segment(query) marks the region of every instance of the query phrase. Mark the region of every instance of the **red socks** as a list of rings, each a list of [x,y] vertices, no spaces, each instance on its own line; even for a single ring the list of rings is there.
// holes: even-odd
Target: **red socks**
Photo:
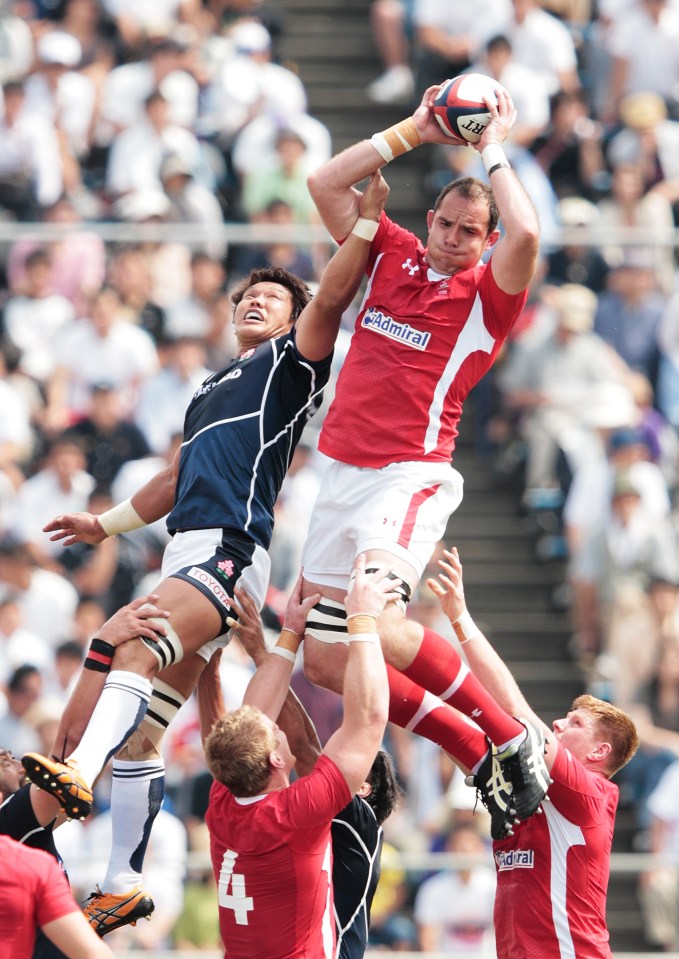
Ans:
[[[484,734],[453,709],[446,705],[394,668],[387,665],[390,691],[389,720],[402,728],[415,732],[440,746],[468,770],[472,770],[487,751],[488,745]]]
[[[525,733],[523,725],[503,710],[463,662],[452,644],[431,629],[425,628],[421,646],[411,665],[403,670],[403,674],[415,683],[439,697],[476,722],[496,746],[501,746]]]

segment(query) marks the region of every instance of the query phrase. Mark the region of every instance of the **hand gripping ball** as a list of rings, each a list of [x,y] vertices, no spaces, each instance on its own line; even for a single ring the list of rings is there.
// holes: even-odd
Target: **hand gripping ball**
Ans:
[[[497,102],[496,89],[504,89],[496,80],[485,75],[472,73],[460,75],[446,82],[434,102],[433,111],[439,125],[444,133],[459,142],[474,143],[479,140],[490,120],[490,114],[484,99],[485,95],[493,102]]]

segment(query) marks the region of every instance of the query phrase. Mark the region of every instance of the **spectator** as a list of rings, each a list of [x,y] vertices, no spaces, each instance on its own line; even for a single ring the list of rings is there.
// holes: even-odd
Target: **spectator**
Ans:
[[[124,415],[128,415],[133,409],[138,390],[144,380],[156,371],[158,364],[157,352],[149,334],[120,318],[120,299],[113,287],[105,286],[91,300],[91,317],[72,324],[61,336],[57,354],[57,368],[54,376],[48,385],[48,420],[56,426],[65,426],[88,413],[91,388],[96,382],[108,381],[121,391]]]
[[[679,760],[666,769],[649,798],[647,807],[651,818],[650,827],[650,851],[665,860],[641,875],[639,893],[647,939],[655,946],[667,952],[676,951],[679,946],[679,877],[676,862],[679,851],[679,821],[677,815],[676,792],[679,787]]]
[[[557,207],[557,217],[561,225],[568,233],[570,238],[564,244],[549,252],[547,259],[546,283],[560,285],[568,283],[575,283],[586,287],[598,295],[605,289],[609,266],[602,253],[588,242],[590,237],[590,228],[598,223],[600,215],[596,205],[579,196],[570,196],[560,200]]]
[[[22,621],[26,629],[54,647],[69,636],[70,628],[78,600],[77,592],[65,578],[48,570],[35,568],[27,545],[6,534],[0,541],[0,598],[5,599],[9,594],[20,607]]]
[[[531,148],[540,167],[548,175],[558,198],[571,197],[595,198],[605,185],[605,167],[601,143],[603,132],[602,127],[590,119],[587,101],[583,92],[578,90],[559,90],[551,96],[550,122],[545,132],[536,139]]]
[[[614,267],[609,277],[607,288],[599,297],[594,324],[595,333],[611,346],[630,369],[643,373],[651,383],[655,382],[658,360],[657,333],[666,300],[657,287],[657,276],[653,268],[655,260],[650,250],[632,250],[627,250],[622,261]]]
[[[611,348],[591,330],[598,298],[589,290],[576,284],[568,284],[553,290],[553,306],[556,316],[556,328],[543,340],[523,345],[518,341],[499,377],[499,384],[507,404],[519,413],[521,434],[527,439],[526,493],[529,500],[532,491],[558,488],[557,461],[560,450],[565,454],[571,473],[597,453],[599,440],[588,419],[612,387],[616,395],[621,391],[623,401],[628,394],[623,385],[626,369]]]
[[[62,238],[49,244],[51,268],[50,292],[62,294],[71,301],[78,317],[86,315],[90,298],[100,287],[105,275],[105,246],[100,236],[83,228],[80,217],[71,200],[63,196],[44,211],[42,219],[45,223],[65,228]],[[42,246],[42,240],[25,234],[11,246],[7,267],[10,288],[16,293],[20,294],[25,292],[25,262],[28,255],[33,249]]]
[[[511,10],[508,0],[480,0],[472,6],[461,0],[415,0],[413,14],[417,54],[416,93],[418,98],[430,86],[441,83],[446,77],[453,77],[464,71],[479,54],[484,38],[500,31]]]
[[[613,169],[610,197],[598,201],[599,223],[610,235],[615,236],[629,228],[636,228],[649,235],[657,231],[668,235],[674,229],[674,223],[671,203],[657,190],[646,191],[641,167],[635,163],[621,163]],[[618,265],[630,255],[638,254],[640,259],[646,258],[654,270],[657,288],[665,293],[669,292],[674,284],[674,254],[670,247],[652,250],[647,247],[617,247],[611,244],[604,247],[603,253],[612,266]]]
[[[54,372],[56,341],[64,326],[75,318],[74,306],[64,295],[50,291],[52,266],[49,252],[45,249],[37,248],[27,255],[25,262],[25,284],[23,293],[9,298],[4,308],[4,323],[8,338],[21,352],[18,368],[44,385]]]
[[[124,63],[110,72],[103,85],[101,110],[97,130],[97,142],[107,146],[116,135],[143,119],[145,100],[158,89],[168,104],[168,118],[171,123],[192,130],[197,117],[199,90],[196,80],[184,67],[186,47],[172,36],[158,36],[148,41],[146,56],[137,61]]]
[[[280,199],[287,203],[292,209],[294,222],[307,223],[318,220],[317,212],[306,183],[308,169],[305,157],[307,150],[306,144],[302,136],[293,129],[284,127],[276,132],[274,143],[276,155],[276,160],[271,167],[261,167],[244,174],[242,185],[242,205],[246,214],[251,218],[264,212],[273,200]]]
[[[48,119],[41,116],[31,116],[24,110],[26,101],[24,82],[15,80],[6,82],[3,87],[4,113],[0,122],[0,205],[20,220],[27,221],[36,217],[38,208],[56,202],[63,189],[62,163],[60,153],[60,146],[55,129]]]
[[[165,154],[172,153],[180,156],[193,172],[198,169],[201,156],[198,141],[192,132],[172,122],[170,118],[168,101],[160,90],[156,89],[147,96],[142,117],[115,137],[112,142],[107,164],[106,177],[106,189],[112,198],[138,191],[162,191],[160,172],[161,163]]]
[[[679,122],[668,118],[667,108],[662,98],[654,93],[640,92],[627,95],[620,103],[619,112],[624,127],[609,140],[606,153],[609,164],[614,167],[620,164],[635,164],[640,168],[644,182],[644,189],[660,193],[675,207],[679,196]],[[674,217],[677,222],[677,213],[675,208]]]
[[[413,0],[373,0],[370,9],[370,19],[374,40],[385,71],[369,84],[365,91],[370,99],[378,103],[407,102],[413,97],[415,89],[414,77],[410,64],[410,41]]]
[[[563,90],[569,92],[578,90],[580,86],[574,42],[571,34],[565,24],[542,8],[538,0],[512,0],[513,14],[502,27],[502,32],[506,33],[512,46],[515,60],[542,76],[549,96]]]
[[[607,525],[590,530],[576,561],[572,562],[570,573],[576,629],[576,650],[585,664],[600,651],[608,651],[611,641],[611,627],[619,615],[635,612],[644,604],[644,594],[652,578],[659,575],[674,578],[679,577],[679,562],[676,534],[668,520],[648,515],[642,504],[639,485],[628,472],[616,474],[611,495],[611,517]]]
[[[222,330],[216,308],[219,301],[225,297],[225,288],[226,275],[224,267],[220,261],[204,252],[196,251],[191,255],[191,289],[188,295],[177,300],[165,309],[164,336],[167,340],[175,340],[181,338],[196,338],[217,349],[221,346]]]
[[[414,918],[418,925],[419,943],[421,952],[471,956],[490,956],[495,954],[493,946],[493,909],[496,885],[495,876],[489,867],[491,860],[479,832],[470,824],[461,824],[452,828],[446,839],[444,852],[473,860],[424,880],[417,891],[414,907]]]
[[[69,435],[75,438],[84,453],[88,473],[99,486],[110,487],[122,466],[127,462],[147,456],[150,450],[144,435],[136,425],[123,418],[120,393],[109,380],[93,384],[91,391],[91,403],[89,413],[69,430]]]
[[[20,607],[10,592],[0,603],[0,684],[4,685],[15,670],[22,665],[29,664],[41,670],[48,670],[53,660],[52,651],[44,640],[25,629],[22,623],[22,617]]]
[[[227,35],[233,46],[233,52],[213,78],[205,93],[204,111],[199,126],[199,132],[214,137],[223,151],[228,152],[235,138],[245,126],[260,115],[282,118],[305,112],[307,105],[306,94],[302,82],[292,71],[272,61],[271,36],[263,24],[252,21],[240,21],[230,28]]]
[[[153,299],[153,275],[149,259],[142,246],[119,246],[112,254],[109,271],[109,282],[119,296],[121,307],[120,316],[134,325],[141,327],[151,335],[157,346],[161,346],[164,336],[165,312]]]
[[[81,443],[72,436],[61,434],[52,441],[40,469],[21,486],[17,494],[16,513],[12,528],[17,538],[28,544],[32,554],[39,566],[48,566],[58,562],[64,548],[60,544],[50,542],[41,529],[52,516],[63,512],[80,511],[86,508],[89,496],[95,484],[95,480],[86,470],[86,462]]]
[[[679,13],[668,0],[642,0],[637,4],[622,12],[609,37],[608,48],[612,58],[610,82],[605,118],[609,122],[614,122],[623,97],[629,94],[653,92],[668,103],[676,103],[677,87],[679,80]]]
[[[275,240],[263,246],[242,246],[233,271],[239,274],[246,274],[249,270],[272,266],[281,266],[298,275],[308,282],[317,279],[312,257],[303,249],[288,241]],[[261,214],[253,218],[253,222],[260,224],[271,224],[275,226],[292,226],[294,222],[293,209],[283,200],[273,198]]]
[[[135,422],[142,431],[153,452],[159,456],[164,455],[171,444],[173,437],[182,430],[185,412],[191,398],[210,373],[205,364],[206,352],[203,340],[197,337],[181,336],[167,344],[165,351],[166,364],[142,386],[135,413]],[[137,489],[140,484],[130,487],[132,492]]]
[[[529,148],[537,136],[543,133],[547,128],[550,118],[549,95],[543,79],[538,73],[516,61],[510,40],[503,33],[498,33],[486,41],[482,57],[470,66],[469,71],[487,75],[499,82],[508,90],[517,110],[517,122],[512,130],[511,137],[513,143]]]
[[[223,227],[223,217],[221,205],[214,192],[195,180],[193,168],[183,157],[175,154],[169,154],[161,161],[159,175],[162,186],[170,202],[167,218],[169,222],[200,225],[205,231],[205,240],[193,248],[217,259],[223,259],[227,251],[226,245],[220,235]]]
[[[38,41],[36,48],[37,68],[26,81],[25,87],[26,97],[25,110],[28,117],[40,117],[51,124],[59,137],[65,188],[68,193],[80,185],[79,159],[88,153],[95,108],[95,89],[91,80],[77,70],[82,60],[82,49],[75,37],[60,31],[46,32]]]
[[[7,710],[0,718],[0,741],[6,744],[6,748],[19,755],[38,748],[40,740],[36,732],[26,719],[26,714],[30,708],[40,697],[42,690],[42,679],[39,669],[33,665],[25,664],[18,667],[9,677],[5,691]]]

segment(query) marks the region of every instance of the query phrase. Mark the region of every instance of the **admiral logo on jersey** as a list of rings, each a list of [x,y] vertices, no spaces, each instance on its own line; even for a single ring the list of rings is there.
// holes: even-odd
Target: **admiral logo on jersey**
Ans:
[[[534,866],[534,850],[513,850],[503,851],[499,850],[494,852],[494,858],[499,872],[516,869],[532,869]]]
[[[425,351],[432,335],[415,329],[408,324],[396,321],[391,317],[374,308],[369,308],[362,319],[361,325],[394,340],[401,342],[420,351]]]

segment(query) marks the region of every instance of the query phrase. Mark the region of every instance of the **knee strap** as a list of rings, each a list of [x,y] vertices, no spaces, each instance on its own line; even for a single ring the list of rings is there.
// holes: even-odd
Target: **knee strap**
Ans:
[[[324,598],[309,611],[305,633],[322,642],[330,644],[341,643],[348,645],[348,632],[346,622],[346,611],[343,604],[333,600]]]
[[[184,652],[180,638],[174,628],[168,620],[164,619],[151,617],[147,622],[162,624],[166,631],[166,635],[158,634],[156,642],[146,637],[140,637],[141,640],[154,655],[157,659],[161,669],[183,660]],[[151,604],[145,604],[142,608],[146,608]]]
[[[120,758],[136,761],[147,760],[161,755],[160,749],[163,737],[168,726],[186,700],[184,696],[164,682],[156,677],[153,681],[153,688],[148,710],[142,722],[137,729],[128,739],[120,754]]]

